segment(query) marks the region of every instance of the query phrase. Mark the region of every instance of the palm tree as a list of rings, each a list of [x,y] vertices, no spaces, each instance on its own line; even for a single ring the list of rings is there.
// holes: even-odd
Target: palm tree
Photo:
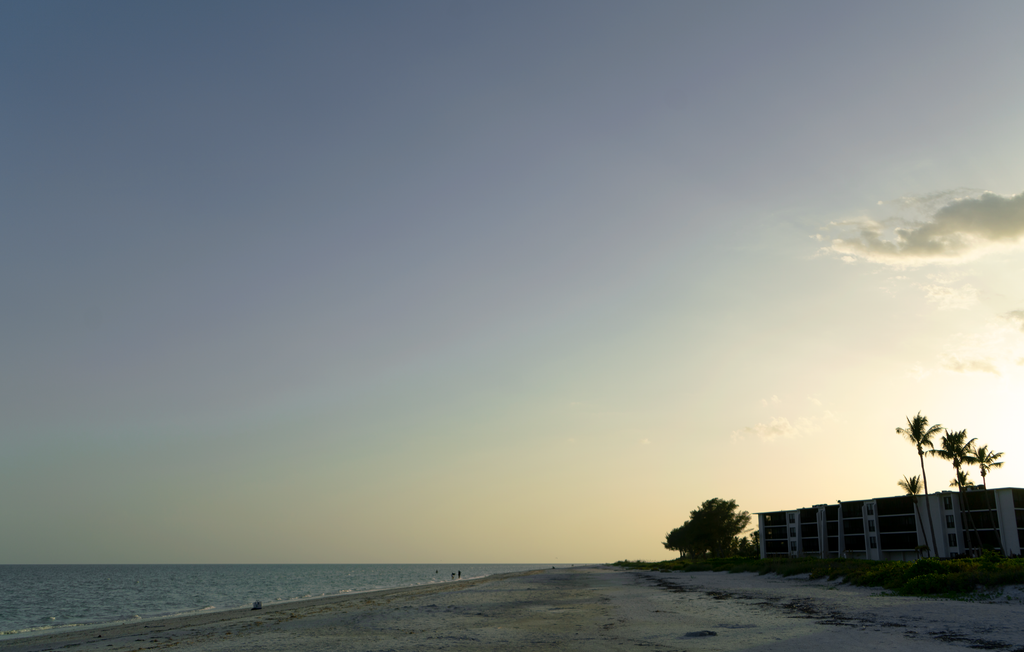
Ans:
[[[987,491],[987,483],[986,478],[990,469],[1002,467],[1003,463],[1000,459],[1004,454],[1001,452],[990,451],[988,445],[979,447],[972,447],[971,454],[979,468],[982,479],[986,497],[986,503],[988,507],[993,530],[1002,549],[1001,531],[998,524],[996,515],[991,503],[991,496]]]
[[[951,432],[947,429],[940,443],[940,448],[934,449],[928,452],[948,461],[953,465],[955,472],[955,479],[950,484],[951,488],[955,486],[958,490],[961,512],[966,515],[969,527],[968,532],[969,538],[973,528],[973,520],[970,513],[966,508],[963,493],[963,488],[968,478],[962,469],[963,465],[974,463],[975,459],[971,453],[975,438],[968,440],[966,430]],[[969,542],[968,548],[972,547],[974,542]]]
[[[957,488],[958,490],[962,487],[975,486],[975,484],[969,477],[968,473],[962,470],[958,470],[956,473],[956,478],[949,482],[949,486],[952,488]]]
[[[983,486],[987,491],[987,483],[986,479],[988,474],[991,469],[1002,467],[1003,462],[997,461],[1003,456],[1002,452],[989,451],[989,447],[987,446],[975,447],[972,446],[971,453],[980,469],[980,473],[983,481]]]
[[[915,513],[917,517],[919,526],[923,535],[925,532],[920,511],[917,506],[918,502],[917,494],[920,494],[922,487],[921,477],[916,475],[909,478],[905,476],[897,482],[898,486],[911,496],[915,507]],[[920,546],[917,551],[920,552]]]
[[[937,551],[936,540],[933,521],[930,511],[930,504],[927,480],[923,459],[926,452],[925,446],[930,451],[934,448],[933,436],[938,434],[942,427],[939,423],[928,428],[928,419],[919,412],[913,419],[907,417],[907,428],[897,427],[896,432],[904,436],[916,447],[919,454],[925,498],[925,505],[931,536],[931,545],[926,541],[930,551]]]

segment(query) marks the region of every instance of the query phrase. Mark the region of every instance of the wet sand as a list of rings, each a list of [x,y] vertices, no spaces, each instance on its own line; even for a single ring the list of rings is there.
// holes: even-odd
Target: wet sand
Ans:
[[[878,591],[823,581],[751,574],[636,572],[601,566],[516,573],[450,583],[269,605],[260,611],[240,610],[209,613],[0,641],[1,652],[24,652],[61,649],[115,651],[175,648],[183,650],[324,651],[475,650],[499,647],[508,650],[618,650],[637,646],[671,650],[770,650],[805,651],[999,649],[1024,652],[1024,604],[1019,590],[980,603],[885,596]]]

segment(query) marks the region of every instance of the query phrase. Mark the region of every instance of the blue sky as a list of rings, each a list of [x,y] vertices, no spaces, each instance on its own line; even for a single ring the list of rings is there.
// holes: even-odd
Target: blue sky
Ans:
[[[1007,453],[993,484],[1024,487],[1015,403],[1024,389],[1023,199],[1024,91],[1016,81],[1024,59],[1015,30],[1024,12],[1016,3],[514,3],[247,3],[9,2],[0,6],[0,280],[4,306],[0,344],[0,521],[8,524],[0,562],[544,562],[660,557],[662,537],[707,497],[733,498],[750,511],[896,493],[896,479],[916,472],[916,455],[893,431],[917,411]],[[930,460],[929,483],[942,488],[952,472]]]

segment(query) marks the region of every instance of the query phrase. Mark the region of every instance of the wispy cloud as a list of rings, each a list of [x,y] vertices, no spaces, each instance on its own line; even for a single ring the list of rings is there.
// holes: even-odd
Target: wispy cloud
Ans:
[[[798,417],[793,420],[783,416],[772,417],[767,423],[758,423],[752,426],[745,427],[732,433],[732,441],[737,442],[753,437],[766,442],[774,442],[779,440],[800,438],[814,435],[822,431],[828,423],[835,422],[835,417],[831,412],[826,410],[821,416],[811,417]]]
[[[797,419],[796,424],[792,423],[785,417],[774,417],[767,423],[761,423],[743,428],[741,431],[734,432],[734,439],[741,439],[750,434],[765,441],[774,441],[780,439],[792,439],[804,434],[810,434],[811,425],[808,419],[804,418]]]
[[[993,359],[989,358],[969,359],[961,359],[957,354],[951,354],[946,356],[943,362],[943,366],[948,370],[961,373],[968,372],[977,372],[988,373],[996,375],[1001,375],[1000,371]]]
[[[839,255],[842,260],[849,262],[860,260],[902,268],[937,263],[957,263],[976,258],[991,248],[1019,244],[1024,237],[1024,193],[1007,197],[987,192],[977,197],[957,198],[940,207],[925,222],[894,219],[882,222],[869,219],[833,224],[837,228],[856,231],[848,237],[833,239],[825,251]],[[926,203],[934,202],[935,197],[930,197]]]
[[[989,323],[977,333],[966,335],[957,335],[954,342],[950,344],[940,358],[940,364],[943,369],[959,373],[979,372],[1000,375],[1009,367],[1019,365],[1019,361],[1024,357],[1024,338],[1021,334],[1024,329],[1024,311],[1013,311],[1006,314],[1000,319]]]
[[[970,334],[958,333],[952,337],[938,357],[937,364],[928,365],[916,364],[907,371],[908,376],[916,380],[921,380],[941,372],[968,373],[980,373],[1001,376],[1014,367],[1024,365],[1024,310],[1015,310],[1007,313],[996,319],[990,321],[976,332]]]
[[[1024,310],[1010,311],[1005,316],[1008,321],[1024,332]]]
[[[935,284],[926,284],[917,286],[924,291],[926,300],[936,304],[940,310],[961,309],[967,309],[978,302],[978,290],[969,284],[965,284],[959,288]]]

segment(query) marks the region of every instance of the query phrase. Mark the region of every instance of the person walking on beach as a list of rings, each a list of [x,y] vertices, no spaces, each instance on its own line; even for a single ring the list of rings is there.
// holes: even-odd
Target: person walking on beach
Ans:
[[[458,573],[458,579],[461,579],[461,570],[459,570]]]

